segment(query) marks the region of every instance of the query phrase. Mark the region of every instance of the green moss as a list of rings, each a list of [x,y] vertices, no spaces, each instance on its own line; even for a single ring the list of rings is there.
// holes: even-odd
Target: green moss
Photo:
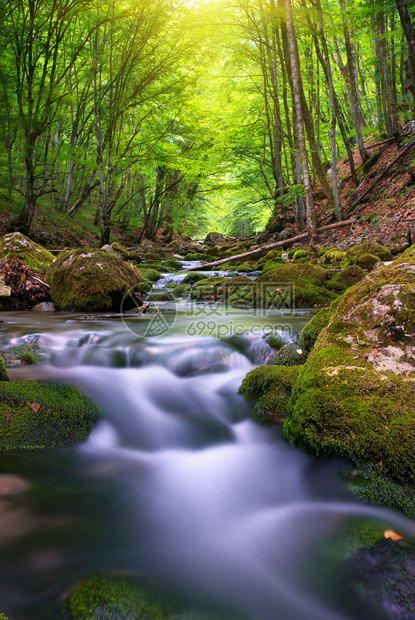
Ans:
[[[354,262],[356,262],[357,257],[367,254],[373,255],[378,257],[382,261],[388,261],[392,260],[392,255],[389,248],[383,246],[376,241],[371,239],[370,239],[360,244],[352,247],[347,250],[347,257],[350,259],[354,259]]]
[[[186,284],[178,284],[180,285],[176,285],[173,290],[174,295],[181,295],[185,293],[188,293],[190,289],[190,286]]]
[[[347,478],[350,489],[357,498],[367,503],[380,505],[396,509],[400,511],[411,519],[415,519],[415,491],[413,487],[406,485],[401,485],[394,482],[381,471],[369,464],[360,464]]]
[[[161,277],[161,273],[155,269],[143,266],[143,267],[140,268],[140,271],[142,278],[151,282],[155,282],[159,280]]]
[[[103,619],[110,620],[129,620],[143,618],[154,620],[167,620],[171,615],[173,608],[157,596],[141,586],[138,581],[130,577],[120,576],[105,577],[101,576],[94,576],[89,578],[68,596],[64,603],[64,617],[68,620],[99,620]]]
[[[366,274],[362,268],[357,265],[351,265],[342,270],[342,271],[334,276],[333,280],[339,281],[344,284],[348,287],[355,284],[364,278]]]
[[[112,242],[111,246],[124,261],[129,261],[138,264],[141,262],[141,255],[138,253],[133,251],[129,251],[120,244],[116,242]]]
[[[273,260],[262,263],[262,273],[264,274],[268,272],[276,269],[282,265],[280,264],[286,264],[284,263],[286,262],[281,259],[280,261]]]
[[[46,359],[45,355],[43,354],[40,346],[34,343],[28,343],[8,348],[3,354],[6,362],[11,364],[11,360],[19,362],[25,364],[32,364],[45,363]]]
[[[329,265],[337,264],[341,264],[347,257],[347,252],[343,251],[336,248],[331,248],[333,249],[326,250],[323,256],[323,263]]]
[[[249,399],[257,399],[251,413],[256,417],[263,420],[270,420],[275,419],[286,414],[290,395],[297,379],[299,371],[299,367],[267,366],[259,366],[248,373],[243,380],[238,392]]]
[[[365,174],[376,164],[380,157],[380,152],[374,152],[361,166],[360,168]]]
[[[17,257],[26,265],[33,269],[43,271],[53,262],[54,256],[45,248],[29,239],[20,233],[16,232],[5,235],[0,242],[0,259]]]
[[[280,262],[280,258],[283,263],[284,262],[286,262],[282,259],[281,259],[281,255],[282,251],[279,249],[274,249],[266,253],[266,255],[259,260],[259,263],[263,263],[269,261],[273,261]]]
[[[14,452],[24,450],[42,449],[60,446],[66,446],[86,439],[92,428],[96,415],[95,407],[77,390],[71,386],[33,382],[28,383],[18,382],[0,382],[0,452]]]
[[[298,366],[304,364],[306,360],[307,356],[307,352],[302,350],[297,344],[286,344],[278,351],[274,357],[273,364],[277,365],[292,366]]]
[[[153,286],[151,282],[145,279],[143,279],[140,283],[140,288],[143,292],[148,293],[151,291],[152,287]]]
[[[325,288],[330,291],[338,293],[341,293],[345,291],[348,287],[348,285],[344,283],[345,282],[338,280],[334,279],[325,283]]]
[[[174,297],[172,294],[168,293],[159,293],[161,294],[154,293],[156,294],[152,294],[148,295],[148,301],[156,301],[161,302],[174,301]]]
[[[52,298],[57,308],[62,310],[79,311],[88,311],[112,309],[119,310],[124,294],[132,287],[141,282],[142,278],[140,273],[135,267],[106,251],[89,249],[78,249],[78,250],[62,252],[53,262],[46,272],[46,279],[49,284]]]
[[[284,427],[284,433],[287,439],[317,454],[339,453],[348,456],[356,463],[372,463],[398,482],[415,482],[415,458],[413,447],[415,440],[415,385],[394,375],[384,375],[380,381],[379,374],[346,351],[345,347],[332,345],[310,355],[295,387],[289,406],[289,416]]]
[[[306,258],[307,256],[307,252],[304,250],[297,250],[292,257],[293,261],[297,261],[300,259]]]
[[[307,264],[290,264],[279,265],[275,269],[268,271],[257,279],[262,282],[267,281],[300,283],[307,282],[315,286],[320,286],[329,278],[327,271],[320,266]]]
[[[8,381],[8,378],[6,368],[5,366],[3,357],[0,355],[0,382],[7,381]]]
[[[202,280],[206,280],[207,276],[206,275],[195,272],[189,272],[185,277],[183,281],[183,284],[193,284]]]
[[[357,265],[363,269],[369,270],[369,271],[373,269],[376,264],[376,263],[380,262],[379,256],[375,256],[370,254],[362,254],[356,258],[356,265]]]
[[[298,348],[308,353],[311,351],[322,329],[327,326],[334,311],[332,307],[328,308],[324,308],[318,311],[302,330],[298,342]]]
[[[173,270],[176,271],[180,270],[182,268],[182,264],[178,261],[174,259],[169,259],[163,262],[163,266]]]
[[[206,260],[206,255],[203,253],[196,253],[198,252],[195,253],[187,254],[184,259],[185,261],[189,261]]]

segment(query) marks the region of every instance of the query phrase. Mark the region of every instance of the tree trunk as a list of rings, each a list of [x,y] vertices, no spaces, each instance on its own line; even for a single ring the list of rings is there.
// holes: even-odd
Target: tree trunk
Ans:
[[[367,161],[369,157],[364,145],[362,130],[362,119],[359,98],[356,81],[356,66],[355,57],[353,52],[350,34],[346,19],[346,5],[345,0],[340,0],[342,13],[343,27],[346,51],[348,67],[348,74],[350,89],[350,97],[351,111],[356,134],[358,148],[363,162]]]
[[[282,241],[271,243],[251,251],[240,254],[215,261],[210,263],[206,263],[195,267],[188,268],[187,271],[201,270],[208,269],[217,265],[235,261],[239,261],[250,256],[254,256],[266,251],[279,247],[288,246],[308,237],[310,233],[308,231]],[[353,223],[354,219],[352,219],[332,224],[316,229],[315,233],[318,234],[345,226],[348,226]]]
[[[27,135],[24,161],[25,171],[25,200],[23,208],[16,221],[15,226],[16,229],[26,235],[30,232],[31,226],[35,211],[37,195],[36,194],[35,183],[34,164],[33,160],[34,144],[31,144],[30,137]]]
[[[299,145],[303,178],[305,198],[306,216],[307,227],[312,235],[315,233],[317,226],[317,220],[314,205],[308,165],[308,157],[305,139],[303,120],[303,111],[301,97],[301,90],[299,60],[297,52],[294,26],[292,13],[291,0],[285,0],[286,19],[289,43],[293,89],[293,97],[296,110],[298,131]]]
[[[317,0],[316,4],[318,13],[319,29],[319,33],[323,48],[325,60],[325,69],[324,71],[329,91],[329,96],[331,112],[331,124],[329,133],[331,148],[331,172],[333,191],[335,213],[338,220],[340,221],[342,217],[342,212],[339,195],[338,186],[336,166],[336,104],[329,53],[326,39],[324,31],[323,17],[320,0]]]
[[[408,45],[408,57],[412,71],[412,81],[410,89],[415,100],[415,30],[411,21],[405,0],[395,0],[397,8],[399,13],[402,26]]]

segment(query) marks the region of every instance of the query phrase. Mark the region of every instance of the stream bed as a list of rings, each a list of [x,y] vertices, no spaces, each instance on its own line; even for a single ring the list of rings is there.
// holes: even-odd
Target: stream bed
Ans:
[[[2,313],[1,347],[32,342],[39,344],[48,358],[45,364],[9,369],[10,379],[62,382],[74,385],[97,404],[101,418],[86,443],[71,448],[0,456],[0,474],[21,481],[23,491],[15,497],[0,496],[0,610],[12,620],[58,620],[61,597],[84,578],[93,574],[134,574],[152,587],[179,602],[185,619],[199,612],[217,620],[323,620],[415,618],[415,613],[406,615],[386,597],[387,577],[369,597],[352,557],[356,550],[356,526],[373,531],[395,530],[403,536],[409,549],[415,537],[415,524],[398,513],[356,502],[339,474],[344,464],[314,459],[284,442],[280,427],[260,424],[250,418],[249,405],[236,393],[245,374],[257,364],[265,362],[273,353],[262,334],[272,332],[287,340],[296,337],[311,313],[253,315],[251,310],[233,309],[220,312],[216,306],[203,314],[183,300],[161,317],[169,326],[161,336],[148,335],[154,315],[92,315],[26,312]],[[413,571],[409,559],[401,570]]]

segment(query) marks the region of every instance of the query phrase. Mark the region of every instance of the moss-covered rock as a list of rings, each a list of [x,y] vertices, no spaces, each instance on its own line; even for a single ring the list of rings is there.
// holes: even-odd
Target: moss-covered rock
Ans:
[[[184,284],[193,284],[202,280],[206,280],[207,278],[206,274],[202,274],[195,272],[189,272],[185,277],[183,281]]]
[[[329,275],[325,269],[317,265],[292,263],[289,263],[267,271],[257,278],[257,282],[263,283],[288,284],[292,284],[292,300],[294,307],[307,307],[324,306],[336,299],[336,294],[324,287],[324,284],[328,281]]]
[[[0,242],[0,259],[17,257],[26,265],[36,270],[44,271],[54,260],[54,256],[50,252],[40,245],[29,239],[19,232],[13,232],[5,235]]]
[[[356,259],[356,265],[357,265],[363,269],[371,271],[375,266],[376,264],[380,262],[379,256],[375,256],[371,254],[364,254],[359,256]]]
[[[318,454],[341,453],[360,463],[369,463],[400,483],[415,483],[415,350],[415,251],[370,274],[343,295],[327,326],[321,332],[295,386],[289,408],[290,413],[283,432],[289,440]]]
[[[307,257],[307,253],[305,250],[301,250],[301,249],[295,252],[292,257],[293,261],[297,261],[300,259],[306,258]]]
[[[306,325],[301,332],[298,342],[298,348],[308,353],[312,350],[319,335],[323,328],[327,326],[331,316],[332,316],[336,302],[333,302],[329,308],[324,308],[320,309]]]
[[[163,266],[173,270],[176,271],[180,270],[182,268],[182,264],[178,261],[174,259],[169,259],[165,261],[164,260]]]
[[[214,246],[218,244],[226,241],[225,237],[220,233],[216,232],[209,232],[205,239],[203,243],[206,245],[210,246]]]
[[[157,270],[153,268],[148,268],[144,266],[140,269],[140,271],[142,278],[151,282],[155,282],[161,278],[161,273]]]
[[[347,259],[347,253],[344,251],[337,248],[332,248],[325,251],[322,257],[323,264],[328,265],[336,265],[340,264]]]
[[[63,620],[70,620],[221,620],[217,615],[213,616],[203,612],[191,610],[180,610],[175,600],[174,603],[133,576],[117,575],[94,575],[86,579],[69,593],[63,601]]]
[[[139,264],[141,261],[141,255],[137,252],[128,250],[121,245],[117,242],[113,242],[110,246],[103,246],[106,247],[110,247],[122,260],[127,261],[133,262]]]
[[[96,416],[95,406],[89,401],[77,390],[71,386],[33,382],[27,383],[1,381],[0,386],[0,452],[10,452],[66,446],[85,440],[90,432]]]
[[[91,576],[66,597],[64,604],[64,617],[68,620],[100,620],[104,618],[108,620],[129,620],[143,618],[148,618],[152,620],[168,620],[174,610],[164,602],[144,589],[132,577],[118,576],[105,577],[101,576]]]
[[[190,289],[190,285],[184,284],[179,284],[175,286],[173,290],[173,294],[176,296],[182,296],[188,293]]]
[[[357,265],[350,265],[334,276],[333,280],[339,281],[344,284],[348,287],[355,284],[364,278],[366,274],[362,268]]]
[[[46,279],[49,285],[52,298],[57,308],[63,310],[78,311],[119,310],[124,295],[132,287],[141,282],[142,277],[139,271],[132,265],[105,251],[90,249],[79,249],[77,250],[64,252],[57,257],[46,272]]]
[[[282,365],[290,367],[295,366],[303,365],[307,358],[307,352],[299,347],[298,344],[288,343],[280,348],[277,352],[274,357],[273,364],[278,365]]]
[[[41,348],[38,344],[29,342],[29,343],[13,346],[3,351],[4,362],[8,364],[22,364],[26,365],[37,364],[46,362],[46,358]]]
[[[169,293],[156,293],[152,294],[149,294],[147,299],[149,300],[147,301],[165,302],[174,301],[174,297],[173,294]]]
[[[271,420],[278,421],[278,418],[287,414],[289,398],[298,376],[300,368],[297,366],[286,367],[282,366],[259,366],[247,374],[243,380],[238,392],[249,399],[256,399],[255,405],[253,406],[252,413],[256,418],[263,420]]]
[[[269,261],[274,261],[276,258],[277,260],[281,259],[282,250],[280,249],[275,249],[267,252],[266,255],[259,260],[259,263],[261,263]],[[284,261],[282,260],[282,262],[286,262]]]
[[[207,254],[196,252],[194,253],[188,254],[186,255],[184,260],[189,261],[205,260],[207,258],[206,255]]]
[[[369,239],[361,244],[352,247],[347,250],[347,256],[350,261],[356,263],[358,257],[362,256],[367,254],[379,257],[380,261],[388,261],[392,260],[392,255],[390,249],[380,244],[376,241],[372,239]]]

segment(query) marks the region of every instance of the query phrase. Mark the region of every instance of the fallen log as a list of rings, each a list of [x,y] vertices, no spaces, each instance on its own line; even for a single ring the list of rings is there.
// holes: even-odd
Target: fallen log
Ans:
[[[390,163],[390,164],[379,173],[373,181],[357,200],[352,203],[346,210],[346,213],[349,215],[353,213],[356,208],[370,192],[376,185],[388,172],[395,164],[401,158],[412,148],[415,146],[415,140],[406,145]]]
[[[215,261],[194,267],[190,267],[185,271],[203,270],[211,267],[245,258],[251,256],[262,253],[262,252],[286,245],[291,245],[296,242],[308,237],[309,233],[308,231],[282,241],[272,243],[254,250]],[[354,221],[354,219],[344,221],[335,223],[317,229],[316,232],[318,234],[344,226],[351,225]]]

